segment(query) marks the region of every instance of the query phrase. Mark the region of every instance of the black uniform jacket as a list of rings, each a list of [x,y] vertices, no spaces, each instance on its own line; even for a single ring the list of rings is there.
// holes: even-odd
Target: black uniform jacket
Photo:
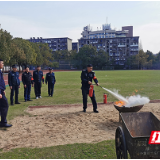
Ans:
[[[55,78],[55,74],[53,72],[51,73],[47,73],[46,76],[45,83],[49,82],[47,83],[51,84],[55,84],[56,80]]]
[[[22,81],[24,85],[30,85],[32,83],[33,85],[33,78],[31,73],[30,72],[26,73],[28,72],[24,72],[22,75]]]
[[[2,94],[2,92],[6,89],[5,84],[3,77],[3,75],[1,71],[1,68],[0,70],[0,94]]]
[[[82,89],[89,89],[90,85],[89,86],[88,81],[91,81],[91,83],[93,79],[94,81],[97,85],[98,81],[95,75],[95,71],[94,73],[93,71],[88,73],[88,71],[87,70],[83,70],[81,74],[81,77]]]
[[[44,82],[43,72],[41,71],[37,72],[39,71],[37,70],[33,72],[33,78],[35,83],[43,81],[41,82]]]
[[[12,71],[10,72],[9,72],[8,76],[8,80],[9,86],[13,86],[18,85],[19,86],[20,85],[19,74],[20,73]]]

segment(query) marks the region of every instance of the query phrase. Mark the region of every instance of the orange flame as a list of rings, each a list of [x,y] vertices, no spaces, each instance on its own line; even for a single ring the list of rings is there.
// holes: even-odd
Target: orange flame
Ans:
[[[119,107],[125,106],[125,102],[121,101],[116,101],[114,104]]]

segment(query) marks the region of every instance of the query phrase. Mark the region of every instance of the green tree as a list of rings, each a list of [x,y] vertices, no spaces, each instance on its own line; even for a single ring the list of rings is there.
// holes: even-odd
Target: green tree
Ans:
[[[43,66],[47,66],[45,65],[49,66],[52,62],[53,61],[52,52],[49,47],[48,44],[43,43],[39,43],[40,53],[42,55],[43,61]]]
[[[146,54],[143,50],[139,50],[139,54],[136,55],[136,60],[138,61],[139,67],[140,69],[144,69],[145,66],[146,68],[147,62],[147,58],[150,56]]]
[[[50,66],[48,67],[59,68],[59,63],[57,62],[52,62],[48,65]]]
[[[8,32],[5,30],[1,29],[0,32],[0,56],[4,61],[5,63],[9,63],[10,58],[11,46],[12,41],[12,37],[9,32]]]
[[[35,52],[34,48],[32,48],[31,42],[28,41],[21,38],[15,38],[14,41],[20,50],[22,50],[25,55],[25,59],[19,61],[19,62],[21,65],[24,64],[31,65],[29,64],[34,64],[36,63],[36,59],[37,55]]]
[[[14,64],[18,64],[19,66],[19,72],[20,70],[20,65],[21,67],[26,60],[26,56],[23,49],[19,47],[18,46],[19,40],[15,39],[12,40],[11,48],[10,57],[9,64],[10,66]]]
[[[80,47],[80,51],[77,53],[76,58],[77,59],[79,60],[79,64],[77,64],[77,67],[80,68],[85,68],[87,64],[92,63],[93,63],[94,58],[96,55],[97,51],[96,47],[95,47],[91,45],[84,45],[81,49]]]
[[[126,62],[125,64],[129,67],[126,68],[131,69],[138,69],[138,64],[140,63],[138,63],[136,55],[134,55],[127,57]]]
[[[108,65],[109,65],[109,59],[108,61],[109,56],[104,50],[100,50],[97,52],[96,53],[95,57],[93,57],[93,62],[92,62],[94,66],[95,69],[104,69],[102,68]]]
[[[61,51],[57,51],[53,52],[53,53],[52,57],[57,60],[60,60],[62,56],[62,55]]]
[[[40,48],[39,43],[31,43],[31,45],[34,50],[36,54],[36,60],[35,65],[42,65],[43,63],[43,57],[40,51]]]

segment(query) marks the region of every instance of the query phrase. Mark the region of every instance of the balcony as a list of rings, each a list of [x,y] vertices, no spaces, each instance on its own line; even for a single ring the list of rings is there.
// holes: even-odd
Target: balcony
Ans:
[[[126,45],[120,45],[119,43],[118,47],[126,47]]]
[[[137,44],[133,44],[129,46],[133,47],[137,47],[139,45]]]
[[[138,49],[130,49],[130,51],[138,51]]]

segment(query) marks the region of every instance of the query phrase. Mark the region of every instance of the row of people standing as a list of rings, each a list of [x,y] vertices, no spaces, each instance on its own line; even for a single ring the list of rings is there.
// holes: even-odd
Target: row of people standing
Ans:
[[[36,96],[41,96],[41,89],[41,85],[38,84],[36,87],[36,83],[39,82],[44,82],[43,72],[41,71],[40,73],[40,66],[37,66],[37,70],[33,72],[33,78],[32,75],[29,71],[29,67],[27,66],[25,67],[25,71],[22,75],[22,80],[24,87],[24,94],[25,102],[30,99],[31,83],[33,87],[33,83],[34,84],[36,92],[35,91]],[[4,63],[2,59],[0,59],[0,114],[1,116],[0,127],[11,127],[12,125],[7,123],[7,119],[6,119],[8,111],[9,105],[8,106],[8,101],[5,95],[6,95],[5,91],[6,87],[5,88],[5,83],[1,69],[2,70],[4,66]],[[10,99],[11,101],[12,106],[13,104],[13,100],[14,92],[16,93],[15,98],[15,100],[16,104],[20,104],[18,101],[18,94],[20,86],[19,72],[18,74],[16,65],[14,65],[12,66],[12,70],[8,75],[8,81],[11,91]],[[50,67],[49,72],[46,76],[46,81],[45,79],[46,85],[48,82],[48,86],[49,90],[48,89],[49,96],[53,96],[53,89],[54,87],[53,82],[55,85],[55,81],[56,82],[54,73],[53,73],[51,68]],[[40,88],[38,88],[39,86]],[[37,100],[37,97],[36,98]]]
[[[43,73],[40,66],[37,66],[37,68],[33,73],[33,77],[30,71],[29,73],[29,67],[27,66],[26,65],[25,70],[22,75],[22,82],[24,86],[24,98],[25,102],[29,101],[33,101],[30,98],[31,89],[31,85],[33,87],[34,85],[34,88],[36,99],[42,98],[41,93],[42,82],[44,85],[44,78]],[[17,71],[17,66],[15,65],[12,66],[12,70],[8,75],[8,80],[9,86],[11,90],[10,99],[11,105],[14,105],[14,92],[15,94],[15,104],[20,104],[18,100],[18,96],[20,85],[19,73]],[[55,75],[52,71],[51,67],[50,69],[49,67],[49,73],[46,74],[46,80],[45,78],[46,85],[48,82],[48,94],[49,96],[53,96],[54,87],[55,81],[56,83]]]

